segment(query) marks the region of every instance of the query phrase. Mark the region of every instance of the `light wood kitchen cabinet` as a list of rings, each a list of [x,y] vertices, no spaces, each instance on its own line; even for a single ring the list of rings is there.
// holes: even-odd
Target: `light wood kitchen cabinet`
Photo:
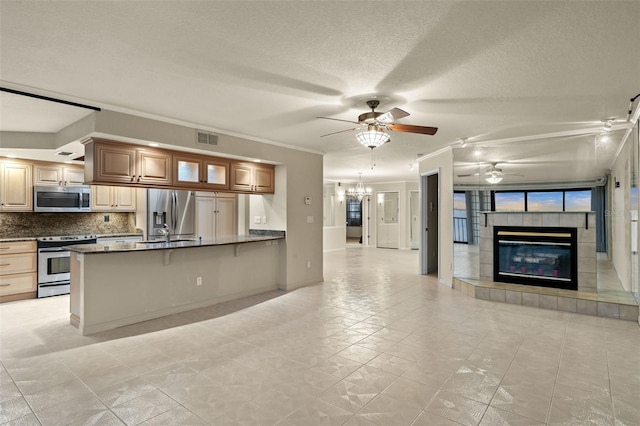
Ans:
[[[46,165],[44,164],[34,164],[34,177],[33,181],[35,186],[47,185],[66,186],[79,186],[84,184],[84,168],[82,167],[65,166],[57,164]]]
[[[25,163],[9,161],[4,161],[0,163],[0,211],[33,211],[33,206],[32,164]]]
[[[174,178],[173,183],[176,186],[196,189],[217,190],[229,190],[229,161],[217,158],[207,158],[203,156],[187,155],[181,155],[173,154],[173,174]]]
[[[0,302],[3,302],[36,297],[37,287],[37,266],[36,241],[18,241],[16,242],[0,242]]]
[[[196,234],[206,240],[212,240],[223,237],[237,235],[237,195],[225,193],[198,193],[196,196]]]
[[[230,189],[236,191],[254,193],[274,193],[275,187],[275,166],[242,162],[232,162],[230,168]]]
[[[98,185],[91,185],[91,211],[101,212],[130,211],[136,211],[136,187],[130,187],[106,186]]]
[[[104,142],[97,139],[85,144],[85,180],[90,183],[110,183],[133,184],[160,185],[169,186],[172,182],[171,153],[153,149],[139,147],[123,144]]]

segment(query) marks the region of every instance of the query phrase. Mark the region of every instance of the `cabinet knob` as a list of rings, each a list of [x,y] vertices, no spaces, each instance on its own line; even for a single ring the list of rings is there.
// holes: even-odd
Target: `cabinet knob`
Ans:
[[[133,182],[135,179],[135,175],[133,176],[131,176],[131,181]]]

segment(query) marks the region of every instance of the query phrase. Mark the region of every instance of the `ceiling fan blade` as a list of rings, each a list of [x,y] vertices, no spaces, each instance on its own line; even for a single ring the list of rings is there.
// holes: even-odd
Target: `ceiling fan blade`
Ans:
[[[461,177],[466,177],[479,176],[479,173],[475,173],[473,174],[459,174],[456,176]]]
[[[347,120],[339,119],[327,117],[315,117],[319,119],[324,119],[338,121],[350,123],[355,124],[361,124],[358,122]]]
[[[395,124],[387,124],[386,128],[393,131],[415,133],[420,134],[433,135],[437,132],[438,128],[434,127],[419,126],[415,125]]]
[[[394,108],[390,110],[377,117],[376,120],[381,123],[389,124],[399,119],[410,115],[409,113],[401,109],[397,108]]]
[[[322,135],[319,137],[324,137],[333,135],[337,134],[351,131],[359,129],[359,127],[355,127],[357,128],[348,129],[340,131],[330,133]]]

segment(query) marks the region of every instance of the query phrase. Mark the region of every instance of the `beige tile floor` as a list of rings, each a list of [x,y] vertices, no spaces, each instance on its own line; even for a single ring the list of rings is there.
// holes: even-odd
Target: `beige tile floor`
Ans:
[[[0,305],[0,423],[20,425],[104,424],[185,425],[448,425],[557,424],[640,425],[640,330],[637,323],[476,300],[438,284],[434,278],[417,275],[418,252],[349,246],[346,250],[325,255],[325,283],[287,293],[275,292],[155,320],[84,338],[68,324],[68,296],[8,303]]]

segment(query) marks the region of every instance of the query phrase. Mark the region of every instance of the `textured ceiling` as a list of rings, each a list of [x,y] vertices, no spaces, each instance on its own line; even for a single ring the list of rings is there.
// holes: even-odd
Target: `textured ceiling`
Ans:
[[[470,138],[467,149],[456,148],[457,174],[465,174],[486,162],[501,161],[502,170],[525,175],[512,178],[529,181],[590,179],[602,175],[611,164],[624,129],[629,99],[640,91],[640,57],[637,53],[640,36],[640,2],[465,2],[332,2],[328,1],[94,2],[1,2],[0,76],[3,85],[114,109],[180,120],[194,125],[325,152],[325,179],[355,181],[360,170],[366,182],[417,179],[417,169],[408,169],[417,157],[448,145],[456,146],[460,137]],[[436,136],[391,133],[392,142],[376,150],[376,168],[370,170],[370,151],[358,145],[352,132],[321,138],[323,134],[350,128],[349,124],[315,118],[323,116],[352,120],[367,109],[364,102],[370,94],[383,100],[381,109],[399,107],[412,114],[401,123],[440,127]],[[14,112],[21,106],[2,97],[2,130],[44,131],[75,120],[68,112],[28,111],[5,116],[7,107]],[[594,137],[605,118],[615,118],[618,128],[607,148]],[[479,159],[473,153],[474,147],[484,147]],[[455,180],[472,184],[473,177]]]

